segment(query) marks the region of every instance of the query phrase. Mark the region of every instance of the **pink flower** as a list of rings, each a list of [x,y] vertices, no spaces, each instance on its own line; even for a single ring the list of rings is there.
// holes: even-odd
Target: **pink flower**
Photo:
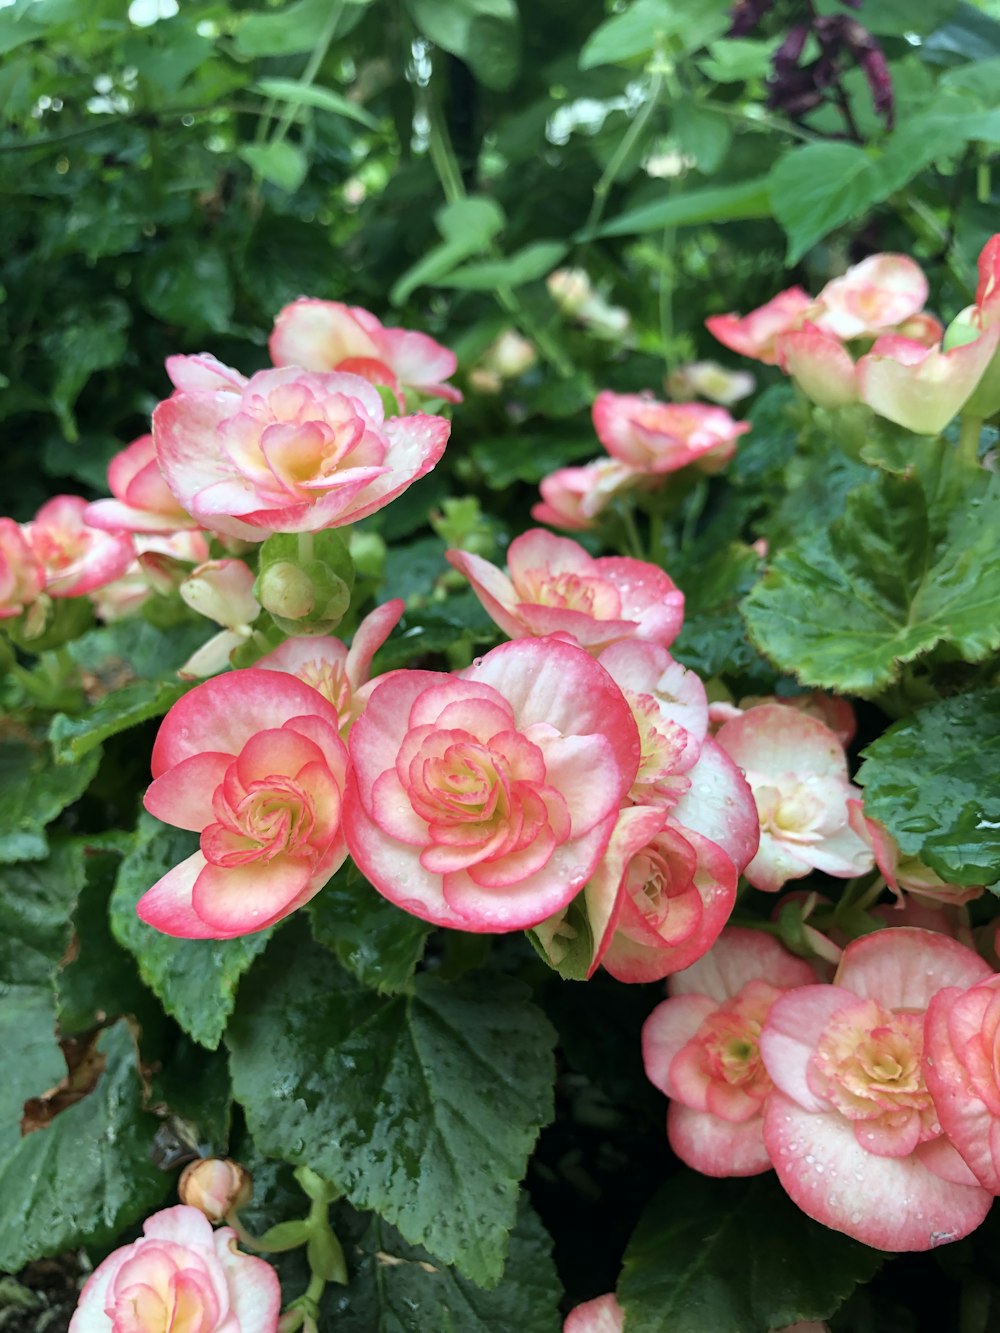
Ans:
[[[778,336],[800,326],[807,313],[814,308],[815,300],[799,287],[793,287],[780,293],[769,302],[742,317],[731,313],[708,318],[705,322],[708,329],[722,344],[732,350],[767,364],[776,364],[776,340]]]
[[[710,711],[712,721],[725,721],[762,704],[778,704],[787,708],[793,708],[821,721],[835,734],[842,745],[846,747],[854,737],[857,725],[853,707],[847,699],[819,690],[811,690],[795,696],[748,696],[741,698],[738,709],[734,705],[714,703]]]
[[[975,303],[980,327],[989,328],[1000,322],[1000,233],[991,237],[980,253],[978,260],[978,282],[975,298]]]
[[[655,565],[624,557],[591,557],[578,543],[534,528],[514,539],[508,550],[508,575],[480,557],[457,549],[446,552],[447,560],[469,579],[474,592],[499,627],[512,638],[558,634],[571,638],[594,654],[620,639],[640,637],[668,647],[679,632],[683,617],[684,596],[667,575]]]
[[[257,668],[287,672],[317,690],[332,705],[338,716],[341,734],[345,737],[352,723],[362,711],[369,689],[372,659],[396,625],[405,607],[404,600],[396,598],[378,607],[361,621],[349,649],[338,639],[329,636],[292,638],[258,660]]]
[[[874,932],[848,944],[832,985],[804,986],[783,996],[774,1003],[760,1039],[761,1054],[775,1088],[766,1101],[764,1141],[783,1187],[806,1214],[871,1246],[889,1251],[924,1250],[968,1234],[984,1220],[992,1199],[945,1136],[924,1075],[924,1013],[935,994],[949,986],[967,987],[985,979],[991,970],[975,953],[941,934],[910,928]]]
[[[751,885],[774,893],[789,879],[801,878],[814,869],[846,879],[869,871],[873,859],[867,846],[850,825],[848,801],[860,793],[849,783],[846,758],[838,737],[818,719],[779,704],[764,704],[724,723],[715,739],[745,774],[758,808],[761,831],[760,849],[744,872]]]
[[[748,371],[733,371],[712,360],[683,364],[668,375],[665,386],[671,397],[678,402],[701,397],[728,407],[753,393],[756,386],[755,377]]]
[[[597,459],[583,466],[558,469],[540,481],[542,501],[531,508],[531,515],[539,522],[568,531],[590,530],[597,526],[597,520],[617,495],[632,487],[648,481],[647,477],[615,459]]]
[[[178,1181],[177,1190],[182,1203],[196,1208],[212,1222],[223,1221],[229,1213],[238,1211],[251,1200],[253,1192],[253,1182],[245,1168],[230,1159],[201,1158],[186,1165]]]
[[[185,529],[195,529],[199,525],[181,508],[162,475],[152,434],[140,436],[113,457],[108,466],[108,484],[114,498],[96,501],[85,509],[85,520],[90,526],[113,532],[128,531],[139,533],[170,533]]]
[[[502,644],[458,676],[423,671],[397,670],[378,681],[349,737],[353,767],[345,813],[345,830],[351,855],[366,877],[386,898],[424,920],[469,931],[508,931],[533,926],[566,905],[584,884],[605,852],[620,807],[638,766],[639,743],[629,707],[607,672],[577,646],[555,638]]]
[[[88,502],[79,496],[61,495],[48,500],[38,511],[33,521],[24,527],[23,532],[45,574],[45,593],[52,598],[70,598],[94,591],[120,577],[136,557],[131,535],[123,532],[106,532],[90,527],[85,520]]]
[[[25,607],[36,600],[43,590],[45,579],[44,570],[19,525],[11,518],[0,518],[0,619],[6,619],[19,615]]]
[[[760,1056],[759,1038],[772,1004],[788,989],[813,983],[816,978],[809,964],[789,953],[777,940],[758,931],[734,927],[725,931],[708,952],[686,970],[674,973],[667,986],[671,997],[657,1006],[642,1028],[642,1050],[647,1077],[671,1099],[667,1123],[669,1141],[675,1153],[692,1168],[711,1176],[749,1176],[768,1170],[772,1164],[763,1141],[763,1105],[773,1086]]]
[[[939,347],[928,347],[911,339],[890,335],[878,338],[869,353],[858,361],[857,374],[861,399],[879,415],[918,434],[931,435],[939,433],[972,395],[992,360],[1000,339],[1000,325],[988,329],[972,341],[941,351]]]
[[[201,849],[161,878],[138,902],[138,916],[164,933],[183,938],[230,938],[260,930],[288,915],[315,895],[346,858],[346,848],[341,828],[341,809],[348,755],[339,735],[337,713],[317,691],[288,675],[250,669],[231,672],[199,684],[172,707],[162,722],[152,753],[153,781],[143,798],[147,810],[162,821],[201,833]]]
[[[924,1072],[942,1127],[984,1188],[994,1195],[1000,1194],[1000,1004],[1000,976],[993,975],[966,989],[949,987],[941,989],[931,998],[927,1013],[925,1031],[926,1051]]]
[[[901,254],[881,253],[870,256],[824,286],[817,299],[818,310],[810,317],[817,327],[840,340],[875,335],[890,330],[921,312],[928,295],[927,279],[920,267],[910,258]]]
[[[383,507],[437,463],[443,453],[450,427],[443,418],[418,414],[385,420],[380,395],[368,382],[355,374],[303,372],[295,367],[257,372],[243,387],[180,390],[153,411],[153,433],[162,473],[179,501],[202,525],[232,537],[260,541],[272,532],[310,532],[354,522]]]
[[[181,678],[197,679],[213,675],[227,666],[235,649],[241,646],[252,635],[252,626],[261,609],[253,593],[255,574],[244,561],[232,558],[204,562],[180,583],[178,590],[182,600],[192,609],[223,627],[221,632],[202,645],[177,672]]]
[[[239,1252],[232,1227],[215,1230],[198,1209],[182,1205],[160,1211],[145,1221],[141,1238],[111,1253],[88,1278],[70,1325],[70,1333],[276,1333],[282,1295],[276,1273],[264,1260]]]
[[[779,365],[796,383],[806,396],[819,407],[830,409],[858,402],[859,391],[854,360],[836,337],[822,330],[812,323],[806,322],[801,328],[781,334],[776,341],[776,356]]]
[[[749,423],[737,423],[724,408],[694,403],[665,404],[649,396],[602,391],[594,402],[592,412],[596,433],[609,454],[636,471],[657,475],[672,472],[693,463],[707,471],[718,472],[733,455],[738,437],[750,429]]]
[[[563,1327],[563,1333],[624,1333],[624,1313],[613,1292],[577,1305],[566,1318]]]
[[[409,388],[454,402],[461,402],[461,393],[444,382],[456,372],[456,355],[423,333],[383,326],[368,310],[330,301],[302,297],[280,310],[268,345],[274,366],[297,366],[309,371],[340,371],[359,375],[373,384],[394,389]]]

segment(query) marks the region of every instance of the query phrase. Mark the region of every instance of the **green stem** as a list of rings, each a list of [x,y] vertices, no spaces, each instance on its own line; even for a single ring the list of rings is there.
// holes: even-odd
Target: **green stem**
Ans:
[[[960,419],[960,430],[958,446],[959,455],[968,465],[975,468],[979,468],[979,448],[983,423],[981,418],[969,415],[963,415]]]
[[[336,0],[330,10],[327,22],[298,82],[303,87],[309,87],[314,82],[328,51],[345,8],[346,0]],[[286,136],[301,106],[301,100],[291,99],[287,104],[270,141],[272,145],[280,144]]]
[[[596,228],[602,215],[611,189],[630,152],[639,139],[657,106],[664,84],[664,69],[657,69],[650,82],[648,97],[626,131],[594,188],[592,204],[583,228],[584,234],[589,236]]]
[[[645,560],[646,554],[635,520],[633,506],[630,499],[625,499],[614,506],[621,518],[624,526],[626,543],[634,559]]]
[[[673,253],[676,242],[676,227],[666,227],[661,242],[661,269],[659,291],[659,317],[665,377],[669,377],[672,369],[671,349],[674,335],[673,302],[672,301],[675,275]]]
[[[311,532],[301,532],[297,534],[297,549],[300,566],[306,566],[314,560],[314,534]]]
[[[992,191],[990,162],[984,160],[977,163],[977,176],[976,195],[978,203],[989,204]]]

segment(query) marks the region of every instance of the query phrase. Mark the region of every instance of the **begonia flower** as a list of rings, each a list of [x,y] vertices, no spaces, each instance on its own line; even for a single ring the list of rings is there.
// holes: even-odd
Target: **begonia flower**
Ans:
[[[45,582],[45,572],[20,526],[11,518],[0,518],[0,620],[17,616],[42,593]]]
[[[624,1333],[624,1312],[618,1302],[614,1293],[609,1293],[576,1306],[566,1317],[563,1326],[563,1333]]]
[[[90,595],[96,616],[106,624],[134,615],[156,592],[168,595],[174,591],[188,574],[188,567],[208,561],[209,547],[205,536],[199,529],[185,529],[181,531],[132,535],[136,557],[119,578],[94,590]]]
[[[213,1158],[200,1158],[186,1165],[177,1183],[178,1196],[183,1204],[196,1208],[212,1222],[219,1222],[248,1204],[253,1195],[253,1182],[247,1170],[238,1163],[229,1159]]]
[[[928,295],[928,280],[915,260],[902,254],[877,253],[849,268],[845,274],[829,281],[817,296],[817,309],[809,318],[819,329],[841,340],[876,335],[892,329],[921,312]]]
[[[926,1016],[924,1072],[943,1130],[985,1189],[1000,1196],[1000,990],[1000,976],[992,975],[967,988],[943,987],[931,998]]]
[[[554,270],[546,279],[546,286],[554,302],[563,313],[576,320],[597,335],[606,338],[618,338],[626,332],[631,322],[629,312],[621,307],[611,305],[603,295],[593,285],[586,271],[580,268]]]
[[[341,826],[341,811],[348,761],[334,708],[316,690],[287,674],[247,668],[215,677],[196,687],[174,704],[161,724],[152,753],[153,780],[144,797],[145,808],[159,820],[201,833],[200,849],[166,874],[141,897],[136,910],[140,918],[164,933],[183,938],[228,939],[261,930],[288,915],[315,895],[343,862],[347,853]]]
[[[860,392],[854,360],[838,339],[809,322],[805,322],[801,328],[781,334],[776,341],[776,355],[778,364],[795,382],[806,396],[819,407],[831,409],[858,402]]]
[[[110,1253],[88,1278],[69,1326],[69,1333],[276,1333],[281,1301],[280,1285],[274,1269],[262,1259],[238,1251],[235,1232],[229,1226],[216,1229],[197,1208],[180,1205],[157,1212],[145,1221],[141,1238]]]
[[[764,1141],[781,1183],[795,1203],[811,1217],[866,1244],[888,1251],[925,1250],[965,1236],[983,1222],[992,1200],[946,1136],[924,1074],[924,1013],[939,990],[974,986],[992,973],[977,954],[943,935],[910,927],[868,934],[848,944],[832,984],[803,986],[778,998],[771,1009],[760,1038],[760,1051],[774,1087],[765,1104]]]
[[[349,736],[353,771],[345,811],[345,830],[351,855],[364,875],[388,899],[423,920],[472,932],[509,931],[531,927],[566,905],[582,887],[605,852],[620,809],[639,764],[639,740],[630,709],[610,675],[577,645],[554,638],[502,644],[457,676],[403,669],[379,679]]]
[[[504,380],[517,378],[533,366],[539,359],[535,345],[512,329],[505,329],[484,351],[469,374],[469,383],[481,393],[499,393]]]
[[[91,526],[114,532],[127,531],[138,533],[170,533],[185,529],[195,529],[199,526],[180,505],[164,479],[160,468],[152,435],[147,434],[137,438],[112,458],[108,466],[108,484],[114,498],[92,502],[85,510],[85,521]]]
[[[731,370],[712,360],[682,364],[669,373],[665,381],[665,386],[671,397],[679,403],[697,397],[702,397],[726,407],[731,406],[754,392],[756,385],[755,377],[749,371]]]
[[[767,364],[775,364],[777,359],[776,341],[780,335],[800,326],[814,306],[814,299],[800,287],[792,287],[780,293],[762,306],[741,317],[732,313],[707,318],[705,322],[707,328],[722,344],[732,350]]]
[[[768,892],[776,892],[789,879],[801,878],[815,869],[837,877],[850,878],[870,870],[874,861],[869,847],[850,825],[848,801],[861,793],[849,783],[846,756],[838,737],[818,719],[780,704],[764,704],[724,723],[715,738],[746,776],[759,812],[761,835],[759,851],[744,872],[751,885]]]
[[[231,654],[251,636],[253,623],[261,610],[253,591],[256,576],[244,561],[234,558],[204,562],[180,583],[178,590],[182,600],[193,610],[224,628],[195,652],[177,672],[181,678],[204,678],[221,670],[230,662]]]
[[[203,526],[228,536],[259,542],[272,532],[310,532],[355,522],[384,506],[440,461],[451,427],[443,418],[421,414],[385,419],[381,397],[368,381],[355,374],[307,372],[291,367],[258,372],[242,387],[180,390],[153,411],[153,435],[163,476],[179,501]]]
[[[821,690],[810,690],[797,695],[743,696],[738,705],[714,700],[709,709],[710,722],[714,725],[738,716],[761,704],[776,704],[798,710],[821,721],[835,734],[842,745],[847,747],[855,736],[857,725],[853,707],[847,699]]]
[[[981,897],[985,890],[983,886],[963,886],[949,885],[932,869],[916,857],[902,854],[895,840],[882,823],[866,815],[861,800],[852,800],[849,804],[852,827],[871,847],[879,870],[890,890],[902,901],[903,891],[943,905],[957,906]]]
[[[759,931],[733,927],[725,930],[709,951],[685,970],[676,972],[668,982],[669,996],[649,1016],[642,1031],[643,1060],[648,1078],[671,1099],[667,1119],[668,1138],[676,1155],[695,1169],[710,1176],[749,1176],[771,1169],[763,1132],[763,1105],[773,1086],[761,1058],[758,1041],[771,1006],[787,989],[814,983],[817,976],[808,963],[788,952],[776,939]]]
[[[80,496],[59,495],[43,504],[31,522],[25,525],[22,530],[45,575],[45,593],[51,598],[70,598],[89,593],[121,576],[136,557],[131,535],[124,532],[108,532],[89,526],[85,518],[88,502]]]
[[[931,435],[938,434],[960,410],[973,393],[997,350],[1000,328],[997,324],[973,340],[945,351],[894,335],[886,335],[877,339],[870,352],[859,360],[856,370],[861,399],[879,415],[918,434]]]
[[[691,464],[712,472],[719,471],[734,454],[738,437],[750,430],[749,423],[736,422],[724,408],[695,403],[666,404],[646,395],[618,394],[605,390],[597,396],[592,409],[593,423],[598,437],[610,455],[636,471],[657,475],[672,472]]]
[[[542,501],[532,506],[531,515],[536,521],[567,531],[581,531],[595,528],[600,517],[619,494],[647,483],[648,477],[616,459],[604,458],[582,466],[561,468],[543,478],[539,484]]]
[[[331,301],[301,297],[279,311],[268,346],[274,366],[297,366],[309,371],[340,371],[358,375],[375,385],[384,385],[395,391],[407,388],[454,402],[461,402],[462,394],[446,383],[456,370],[456,355],[423,333],[384,325],[367,310]]]
[[[370,681],[372,659],[396,625],[405,608],[404,600],[397,598],[388,601],[369,613],[360,623],[348,649],[340,639],[329,636],[291,638],[258,660],[256,668],[287,672],[320,692],[337,712],[341,734],[345,738],[351,725],[360,713],[374,683]]]
[[[591,557],[578,543],[535,528],[517,537],[508,547],[508,574],[473,553],[457,550],[445,552],[449,562],[468,578],[473,590],[494,621],[512,638],[564,634],[595,654],[616,641],[631,637],[647,639],[668,648],[680,629],[683,617],[684,596],[664,571],[649,563],[624,557]]]

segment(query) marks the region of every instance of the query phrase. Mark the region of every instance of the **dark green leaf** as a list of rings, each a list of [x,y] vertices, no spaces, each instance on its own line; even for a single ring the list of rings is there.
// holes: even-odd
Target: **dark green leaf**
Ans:
[[[253,1137],[264,1152],[310,1167],[342,1189],[354,1206],[374,1209],[415,1242],[483,1285],[494,1285],[501,1276],[508,1233],[514,1221],[518,1186],[537,1133],[552,1114],[552,1030],[519,985],[493,973],[446,984],[425,973],[415,977],[412,994],[382,998],[363,988],[324,952],[304,944],[300,931],[285,931],[255,970],[228,1033],[235,1095],[243,1105]]]
[[[198,836],[163,824],[147,815],[141,816],[134,848],[122,862],[111,904],[112,931],[116,939],[136,958],[143,981],[157,994],[165,1009],[193,1039],[210,1049],[216,1049],[233,1008],[236,988],[243,973],[264,947],[270,934],[269,930],[230,940],[186,940],[164,935],[139,920],[134,910],[140,896],[170,869],[198,849]]]
[[[750,1181],[717,1181],[682,1170],[661,1189],[643,1215],[626,1252],[618,1291],[629,1333],[765,1333],[805,1319],[823,1319],[836,1311],[858,1282],[868,1281],[880,1266],[883,1255],[809,1219],[792,1204],[771,1173]]]
[[[493,200],[472,196],[444,206],[435,215],[436,226],[445,240],[424,255],[396,281],[390,293],[390,300],[395,305],[404,303],[418,286],[435,282],[450,273],[466,259],[481,252],[502,229],[505,221],[503,212]]]
[[[360,105],[336,91],[314,84],[306,84],[295,80],[282,78],[260,78],[254,87],[265,96],[298,105],[311,107],[354,120],[372,129],[378,129],[378,121]]]
[[[57,764],[69,764],[76,762],[109,737],[145,721],[162,716],[192,686],[188,683],[145,681],[135,681],[120,688],[82,715],[72,716],[62,713],[54,715],[48,732]]]
[[[501,91],[509,87],[516,77],[520,53],[520,38],[516,0],[451,0],[445,5],[435,0],[407,0],[407,7],[419,31],[431,42],[467,63],[479,81],[489,88]]]
[[[94,1090],[55,1116],[51,1123],[21,1138],[0,1167],[0,1270],[15,1272],[30,1260],[59,1253],[85,1242],[97,1246],[108,1244],[122,1229],[144,1217],[165,1196],[171,1180],[153,1166],[149,1155],[158,1121],[142,1109],[142,1090],[134,1044],[125,1022],[101,1033],[96,1049],[106,1064]],[[38,1096],[50,1085],[32,1090]]]
[[[226,331],[233,315],[234,293],[226,258],[221,249],[205,245],[194,247],[179,241],[169,243],[149,256],[140,276],[139,291],[144,305],[156,317],[194,333]]]
[[[126,331],[130,322],[130,313],[124,302],[113,296],[94,301],[88,308],[73,306],[61,312],[59,318],[51,324],[44,334],[42,344],[55,368],[51,394],[53,408],[69,438],[73,441],[78,433],[72,410],[79,394],[93,372],[117,365],[123,356],[126,346]]]
[[[100,756],[98,751],[93,751],[72,767],[56,766],[46,741],[26,731],[7,727],[0,736],[0,863],[42,859],[46,856],[48,845],[44,830],[65,808],[80,797],[89,785],[97,769]]]
[[[333,950],[343,966],[365,985],[383,993],[397,992],[406,986],[423,954],[430,926],[389,902],[364,880],[352,862],[348,862],[309,904],[313,934],[320,943]]]
[[[471,444],[470,453],[490,489],[503,490],[516,481],[535,483],[558,468],[593,458],[596,443],[582,432],[564,437],[550,429],[546,434],[524,432],[480,439]]]
[[[769,176],[770,203],[773,213],[788,235],[787,263],[794,264],[818,241],[842,224],[860,216],[875,200],[882,197],[879,168],[862,148],[849,143],[813,143],[794,149],[776,162]]]
[[[735,543],[715,551],[706,558],[701,559],[688,571],[678,566],[671,574],[685,593],[685,616],[682,630],[671,649],[677,659],[707,678],[723,672],[738,674],[752,668],[758,657],[748,640],[739,609],[740,601],[756,583],[761,562],[758,555],[749,548]]]
[[[864,751],[864,761],[857,778],[865,788],[865,812],[884,823],[906,855],[917,856],[931,866],[949,883],[961,885],[993,884],[1000,879],[1000,698],[997,690],[980,690],[931,705],[898,722]]]
[[[45,861],[26,862],[5,867],[0,878],[0,916],[3,926],[0,936],[0,981],[42,985],[49,984],[70,942],[70,920],[75,903],[84,883],[83,851],[77,843],[56,844]]]

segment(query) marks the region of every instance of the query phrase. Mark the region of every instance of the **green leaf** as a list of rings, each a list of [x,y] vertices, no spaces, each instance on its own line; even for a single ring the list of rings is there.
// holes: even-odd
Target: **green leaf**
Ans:
[[[258,176],[290,194],[299,189],[308,174],[309,162],[304,152],[294,144],[285,140],[261,145],[243,144],[237,150],[238,156],[242,158]]]
[[[765,78],[769,70],[772,57],[778,43],[777,39],[762,41],[745,38],[734,39],[721,38],[709,44],[709,56],[697,60],[698,67],[706,77],[717,83],[739,82]]]
[[[543,434],[521,432],[511,435],[490,436],[476,441],[470,447],[470,454],[491,490],[504,490],[516,481],[536,483],[553,470],[594,457],[595,444],[582,433],[561,438],[551,430]]]
[[[390,293],[390,301],[395,305],[403,304],[418,286],[435,282],[450,273],[469,257],[482,252],[505,225],[504,213],[493,200],[473,195],[444,206],[435,214],[435,222],[444,239],[441,244],[433,248],[398,278]]]
[[[39,1096],[56,1085],[66,1072],[66,1065],[55,1036],[54,996],[45,985],[12,985],[4,983],[0,987],[0,1032],[4,1053],[4,1075],[0,1085],[0,1164],[16,1152],[21,1141],[20,1125],[26,1100]]]
[[[277,11],[252,13],[245,16],[236,31],[235,48],[240,56],[255,58],[285,56],[313,50],[330,20],[332,9],[331,0],[299,0]],[[345,36],[361,19],[368,0],[346,0],[334,30],[333,37]]]
[[[45,860],[23,863],[6,867],[0,880],[0,916],[4,924],[0,937],[0,977],[4,982],[49,986],[70,941],[70,918],[84,883],[84,866],[82,849],[77,843],[63,842],[56,845]]]
[[[692,100],[681,100],[673,109],[672,128],[677,137],[681,153],[691,158],[700,172],[710,174],[718,169],[726,155],[732,142],[732,132],[730,120],[720,112],[700,105]]]
[[[671,226],[699,225],[707,223],[770,217],[772,212],[767,178],[758,178],[729,186],[712,187],[667,195],[661,200],[632,209],[603,224],[593,235],[598,236],[613,236],[641,234]],[[591,233],[581,232],[576,239],[587,239]]]
[[[777,161],[769,175],[769,194],[773,215],[788,234],[787,263],[796,263],[816,243],[840,225],[862,215],[872,202],[883,197],[879,167],[862,148],[846,143],[815,143],[794,149]]]
[[[166,1194],[172,1180],[154,1167],[149,1157],[158,1121],[144,1110],[135,1047],[126,1024],[122,1021],[100,1035],[96,1050],[106,1064],[94,1090],[55,1116],[51,1123],[21,1138],[0,1166],[0,1271],[15,1272],[29,1261],[86,1244],[100,1248],[112,1241],[122,1229],[147,1215]],[[48,1086],[33,1089],[35,1096],[47,1090]]]
[[[618,1291],[629,1333],[763,1333],[803,1320],[824,1319],[835,1312],[858,1283],[869,1281],[881,1264],[883,1255],[809,1219],[792,1204],[771,1173],[749,1181],[717,1181],[682,1170],[661,1189],[643,1214],[626,1251]]]
[[[865,812],[885,824],[905,855],[919,857],[949,883],[960,885],[995,884],[1000,878],[1000,739],[1000,690],[979,690],[930,705],[896,723],[864,751],[858,781],[865,787]]]
[[[557,1333],[563,1325],[558,1309],[560,1290],[551,1256],[552,1241],[522,1195],[502,1281],[486,1292],[453,1271],[439,1267],[425,1250],[407,1244],[396,1230],[373,1214],[345,1227],[337,1218],[337,1231],[350,1246],[352,1274],[350,1284],[338,1305],[332,1326],[342,1333],[413,1333],[417,1330],[438,1333]]]
[[[500,287],[516,287],[545,277],[564,256],[568,247],[564,242],[539,241],[528,245],[507,258],[464,266],[437,280],[430,285],[473,291],[492,291]]]
[[[267,943],[269,930],[230,940],[186,940],[164,935],[139,920],[134,909],[141,895],[169,870],[198,849],[198,835],[167,826],[144,814],[140,819],[134,848],[122,863],[111,902],[112,931],[117,941],[135,957],[143,981],[155,992],[166,1010],[197,1043],[214,1050],[218,1045],[234,1005],[236,988],[243,973]]]
[[[429,925],[392,904],[365,881],[353,863],[349,861],[308,905],[314,937],[327,948],[332,949],[344,967],[364,985],[383,993],[395,993],[407,985],[424,952]]]
[[[192,687],[190,683],[143,681],[133,681],[117,690],[83,714],[74,716],[58,713],[53,717],[49,730],[49,737],[57,764],[73,764],[111,736],[148,720],[163,716],[178,699]]]
[[[803,683],[871,697],[898,679],[901,664],[925,654],[940,643],[949,644],[964,661],[979,662],[1000,644],[1000,480],[984,472],[966,473],[954,453],[934,440],[913,452],[922,461],[920,475],[887,475],[848,494],[844,514],[826,530],[816,529],[776,557],[770,569],[743,604],[753,641],[781,668],[794,673]]]
[[[299,931],[285,931],[255,970],[227,1034],[236,1099],[242,1102],[254,1140],[265,1153],[308,1166],[341,1188],[355,1206],[375,1210],[414,1242],[482,1285],[494,1285],[501,1276],[508,1233],[514,1221],[518,1190],[536,1134],[552,1115],[552,1029],[520,985],[494,973],[447,984],[425,973],[416,975],[411,994],[385,998],[363,988],[323,951],[306,946]]]
[[[53,409],[70,440],[77,439],[77,429],[72,409],[81,391],[94,372],[116,366],[125,355],[127,330],[131,321],[129,309],[123,301],[115,297],[104,297],[85,306],[71,306],[60,312],[42,336],[41,345],[55,368],[50,392]]]
[[[446,5],[437,0],[407,0],[407,7],[414,22],[423,35],[437,46],[465,61],[482,84],[495,91],[504,91],[516,80],[520,61],[520,34],[517,7],[513,0],[450,0]]]
[[[139,275],[139,296],[144,306],[156,317],[190,332],[228,332],[234,310],[234,292],[226,257],[221,249],[202,244],[196,248],[177,239],[148,255]]]
[[[739,608],[741,600],[756,584],[761,562],[759,556],[750,548],[734,543],[691,562],[687,567],[675,567],[672,575],[685,594],[685,615],[683,627],[672,649],[677,659],[707,678],[723,672],[738,674],[751,669],[757,661],[757,655],[748,641]]]
[[[0,864],[41,859],[47,855],[48,843],[44,830],[62,811],[82,795],[95,775],[100,757],[99,751],[93,751],[72,767],[57,767],[52,758],[47,742],[25,730],[17,729],[11,723],[0,735]]]
[[[625,12],[607,19],[594,30],[585,43],[579,57],[579,65],[582,71],[606,64],[617,64],[648,56],[674,39],[685,53],[695,50],[723,34],[729,25],[726,0],[634,0]]]
[[[314,84],[305,84],[290,78],[259,78],[253,86],[258,92],[267,97],[297,105],[306,106],[324,111],[353,120],[372,129],[377,129],[379,123],[375,117],[362,106],[336,91]]]

